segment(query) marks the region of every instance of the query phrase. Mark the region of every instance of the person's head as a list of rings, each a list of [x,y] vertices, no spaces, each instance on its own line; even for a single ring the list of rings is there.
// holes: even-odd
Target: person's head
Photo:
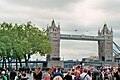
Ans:
[[[13,71],[15,71],[14,67],[12,70]]]
[[[25,77],[26,77],[26,73],[23,73],[22,76]]]
[[[77,68],[80,68],[80,65],[78,65]]]
[[[5,75],[5,71],[2,71],[1,74],[4,75]]]
[[[60,72],[60,70],[62,69],[58,68],[58,72]]]
[[[52,68],[49,68],[49,74],[52,74],[53,70]]]
[[[41,70],[41,67],[38,67],[38,70]]]
[[[55,80],[63,80],[61,76],[56,76],[52,79]]]
[[[49,70],[49,68],[46,68],[45,71],[48,72]]]
[[[75,70],[74,73],[75,76],[79,76],[80,75],[80,71],[79,70]]]
[[[86,73],[89,71],[86,69],[86,68],[82,71]]]
[[[37,76],[40,72],[40,70],[36,69],[35,70],[35,74],[37,74]]]
[[[120,72],[120,68],[118,68],[119,73]]]
[[[71,75],[71,72],[69,71],[68,70],[67,75]]]

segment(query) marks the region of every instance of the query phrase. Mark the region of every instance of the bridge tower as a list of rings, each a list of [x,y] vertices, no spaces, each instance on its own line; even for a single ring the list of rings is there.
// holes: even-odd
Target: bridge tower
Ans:
[[[103,61],[108,62],[114,61],[113,60],[113,52],[112,54],[113,46],[113,32],[112,27],[110,31],[107,27],[107,24],[104,24],[104,26],[102,30],[100,30],[102,31],[98,30],[98,36],[102,36],[106,39],[103,41],[98,41],[98,50],[99,56],[99,60],[105,62]]]
[[[50,42],[52,46],[52,54],[47,56],[47,61],[55,61],[53,60],[58,61],[60,60],[60,26],[58,23],[58,28],[56,25],[54,21],[54,19],[51,24],[51,26],[47,26],[47,34],[48,34],[50,38]]]

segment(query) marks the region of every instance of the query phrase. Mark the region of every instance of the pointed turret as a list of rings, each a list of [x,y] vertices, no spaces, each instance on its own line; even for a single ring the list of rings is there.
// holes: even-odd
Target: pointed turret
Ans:
[[[53,19],[51,26],[52,27],[56,27],[54,20]]]
[[[47,29],[49,29],[49,25],[47,23]]]
[[[106,31],[104,32],[108,31],[107,24],[105,22],[103,29],[103,31]]]
[[[60,29],[60,23],[58,23],[58,29]]]
[[[107,24],[105,23],[103,28],[101,32],[103,34],[108,34],[109,33],[109,29],[107,28]]]
[[[113,33],[113,30],[111,26],[111,33]]]
[[[98,35],[102,34],[100,32],[100,28],[98,31]]]
[[[46,31],[48,35],[49,29],[49,25],[47,23],[47,28]]]

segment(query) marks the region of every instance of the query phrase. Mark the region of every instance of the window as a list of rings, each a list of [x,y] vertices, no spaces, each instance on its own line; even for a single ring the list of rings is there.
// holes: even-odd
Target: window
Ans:
[[[105,61],[105,57],[103,55],[102,57],[102,61]]]

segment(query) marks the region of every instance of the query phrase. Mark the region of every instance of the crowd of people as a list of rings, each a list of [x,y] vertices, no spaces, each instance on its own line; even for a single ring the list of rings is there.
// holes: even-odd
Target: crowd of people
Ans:
[[[5,69],[2,69],[0,72],[0,80],[33,80],[31,79],[35,80],[120,80],[120,67],[112,67],[108,68],[102,67],[90,67],[92,66],[85,68],[87,67],[82,67],[78,65],[76,68],[77,69],[72,70],[74,69],[68,69],[66,74],[64,70],[65,69],[58,67],[52,68],[48,68],[42,69],[41,67],[31,70],[30,68],[25,70],[19,70],[17,71],[13,69],[11,72],[9,72]],[[27,75],[26,77],[26,74],[29,74],[34,78],[30,79]]]

